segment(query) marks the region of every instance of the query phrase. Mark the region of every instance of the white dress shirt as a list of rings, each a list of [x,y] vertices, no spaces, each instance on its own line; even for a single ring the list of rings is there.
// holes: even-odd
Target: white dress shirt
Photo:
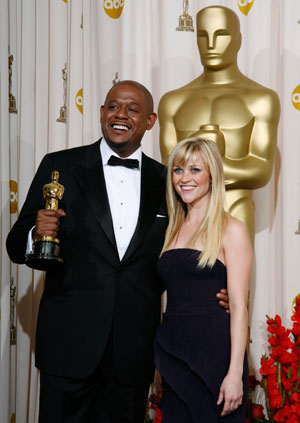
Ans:
[[[139,160],[139,168],[132,169],[121,166],[110,166],[107,163],[111,155],[118,156],[108,145],[103,137],[100,146],[100,150],[102,158],[104,176],[112,218],[115,237],[120,260],[122,259],[128,247],[136,227],[138,219],[140,203],[141,181],[141,165],[142,151],[141,147],[127,158]]]
[[[100,146],[100,150],[102,158],[103,168],[104,175],[110,208],[117,247],[120,260],[122,259],[128,247],[136,227],[139,213],[141,184],[141,164],[142,152],[141,147],[127,158],[139,160],[139,168],[131,169],[121,166],[110,166],[107,163],[111,155],[118,156],[108,145],[103,137]],[[32,235],[33,227],[28,235],[26,254],[31,253],[33,244]]]

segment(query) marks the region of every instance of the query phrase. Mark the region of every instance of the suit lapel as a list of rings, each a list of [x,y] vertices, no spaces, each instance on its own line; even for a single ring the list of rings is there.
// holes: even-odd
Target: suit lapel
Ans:
[[[151,229],[157,214],[157,212],[165,194],[165,185],[163,177],[154,167],[151,160],[143,154],[142,157],[141,182],[141,194],[139,214],[137,225],[134,233],[122,261],[123,262],[129,258],[134,252],[145,237],[147,232]]]
[[[93,145],[97,147],[90,150],[83,161],[83,167],[78,167],[74,172],[74,176],[82,192],[94,213],[105,234],[115,248],[117,248],[114,234],[113,225],[104,177],[102,161],[98,143]],[[84,167],[85,162],[89,167]]]
[[[100,151],[99,147],[100,142],[91,145],[82,161],[82,166],[78,167],[74,170],[74,176],[83,194],[94,213],[97,220],[107,237],[114,247],[118,256],[117,249],[109,203],[106,188]],[[141,182],[141,194],[139,214],[137,225],[128,247],[122,261],[123,262],[129,258],[135,251],[145,237],[154,222],[158,210],[165,194],[165,185],[163,176],[156,168],[153,164],[152,160],[143,154],[142,159]]]

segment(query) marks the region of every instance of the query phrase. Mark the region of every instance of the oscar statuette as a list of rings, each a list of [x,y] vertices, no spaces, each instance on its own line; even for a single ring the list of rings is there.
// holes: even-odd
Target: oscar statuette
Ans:
[[[9,55],[8,61],[8,65],[9,83],[9,96],[8,100],[9,104],[9,113],[13,113],[16,114],[17,112],[16,104],[16,100],[13,94],[12,93],[12,69],[13,59],[13,55]]]
[[[67,104],[66,106],[67,98],[67,81],[68,77],[67,70],[67,63],[65,63],[65,65],[63,69],[62,69],[63,89],[63,100],[64,104],[63,105],[60,109],[60,114],[56,121],[62,123],[66,123],[67,115]]]
[[[189,1],[187,0],[183,0],[183,13],[179,18],[179,24],[177,28],[176,27],[176,31],[187,31],[194,32],[192,15],[191,17],[188,13],[189,3]]]
[[[39,270],[46,270],[51,269],[56,266],[59,266],[63,264],[63,259],[59,256],[60,250],[60,243],[59,239],[48,236],[41,237],[34,237],[33,251],[26,256],[25,263],[31,268]],[[50,210],[58,210],[58,200],[61,200],[64,192],[64,186],[58,183],[59,176],[59,172],[55,170],[52,173],[52,182],[43,186],[43,195],[46,201],[45,209]]]

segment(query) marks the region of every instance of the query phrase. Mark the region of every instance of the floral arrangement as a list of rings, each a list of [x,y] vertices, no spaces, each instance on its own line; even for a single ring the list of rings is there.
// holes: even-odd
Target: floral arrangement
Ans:
[[[162,415],[161,411],[159,407],[159,403],[161,399],[162,393],[163,392],[159,391],[158,394],[156,394],[152,392],[148,399],[148,401],[146,413],[146,417],[144,421],[144,423],[161,423],[162,421]]]
[[[260,372],[262,376],[262,381],[257,383],[261,385],[265,393],[267,414],[269,420],[265,419],[263,406],[250,402],[248,409],[248,413],[246,422],[253,423],[262,423],[267,422],[274,423],[278,422],[291,423],[300,423],[300,319],[300,295],[296,299],[294,313],[291,318],[293,325],[292,329],[286,329],[282,324],[280,316],[276,315],[274,319],[267,316],[268,331],[270,335],[268,341],[270,345],[270,354],[262,356]],[[249,391],[251,394],[251,387],[249,384]]]

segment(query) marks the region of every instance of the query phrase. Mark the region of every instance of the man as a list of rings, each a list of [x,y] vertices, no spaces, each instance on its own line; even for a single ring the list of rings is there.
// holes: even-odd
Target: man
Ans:
[[[24,264],[28,233],[34,225],[33,238],[42,236],[59,237],[64,264],[61,270],[53,269],[46,272],[45,288],[38,315],[36,350],[36,365],[41,370],[40,423],[132,422],[143,423],[149,385],[153,378],[153,337],[160,320],[160,300],[163,288],[156,269],[156,263],[162,248],[167,221],[165,201],[165,170],[162,165],[141,153],[141,141],[146,130],[151,130],[156,120],[151,93],[144,87],[135,81],[121,81],[111,88],[101,109],[102,139],[94,144],[46,155],[41,164],[33,181],[18,220],[8,236],[7,247],[11,260]],[[61,184],[66,187],[59,211],[45,210],[42,190],[53,170],[59,171]]]
[[[226,186],[226,201],[230,214],[246,223],[253,243],[254,241],[255,228],[254,217],[254,207],[252,199],[252,190],[264,186],[271,178],[277,139],[277,130],[280,112],[278,94],[248,78],[239,71],[237,64],[237,57],[241,44],[241,35],[238,17],[231,9],[220,6],[210,6],[199,11],[197,15],[197,39],[199,52],[204,70],[203,74],[183,87],[165,94],[161,100],[158,111],[160,126],[160,142],[163,161],[167,158],[174,146],[181,140],[188,137],[201,136],[214,140],[220,129],[223,134],[223,144],[219,145],[224,167]],[[214,125],[216,134],[211,134]]]

